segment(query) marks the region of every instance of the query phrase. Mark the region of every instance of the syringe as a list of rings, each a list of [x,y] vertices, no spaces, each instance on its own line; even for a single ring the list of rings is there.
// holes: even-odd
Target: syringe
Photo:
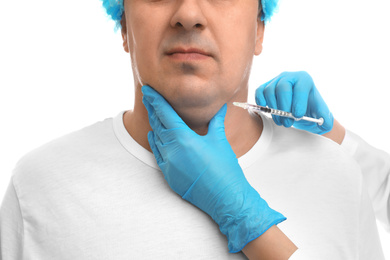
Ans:
[[[301,118],[297,118],[292,115],[293,114],[285,111],[284,111],[256,105],[245,103],[237,102],[233,102],[233,105],[246,109],[249,109],[262,112],[267,113],[274,115],[286,117],[294,119],[296,121],[303,120],[313,122],[319,124],[317,125],[322,125],[324,121],[323,117],[318,119],[305,116]]]

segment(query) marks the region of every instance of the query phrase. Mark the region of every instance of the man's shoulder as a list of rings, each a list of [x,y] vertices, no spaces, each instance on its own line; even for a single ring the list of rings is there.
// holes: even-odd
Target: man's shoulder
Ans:
[[[87,162],[89,158],[99,156],[98,153],[102,153],[103,147],[108,147],[112,142],[116,140],[112,128],[112,118],[108,118],[67,134],[38,147],[24,155],[17,163],[13,172],[14,179],[17,180],[33,178],[39,178],[44,175],[50,176],[51,173],[55,171],[64,171],[74,166],[83,162]]]
[[[318,162],[323,161],[331,165],[335,165],[339,163],[350,166],[355,169],[358,167],[357,163],[350,153],[340,145],[332,140],[321,135],[315,134],[302,130],[291,127],[292,128],[286,128],[283,126],[275,126],[273,128],[273,144],[277,146],[279,151],[283,151],[290,154],[294,154],[294,156],[300,156],[309,160],[312,159]]]
[[[272,174],[271,177],[280,180],[290,178],[292,183],[298,177],[301,182],[308,183],[309,186],[314,183],[321,186],[326,185],[342,188],[345,185],[349,185],[353,191],[360,192],[360,186],[362,182],[362,178],[360,166],[351,154],[339,144],[328,138],[302,130],[275,125],[273,128],[272,142],[267,150],[266,159],[260,162],[266,161],[268,166]],[[274,177],[279,176],[279,178]]]

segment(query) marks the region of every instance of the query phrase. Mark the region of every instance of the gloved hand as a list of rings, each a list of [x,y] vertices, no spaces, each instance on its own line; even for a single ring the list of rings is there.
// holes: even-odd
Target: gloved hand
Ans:
[[[284,72],[270,81],[260,86],[256,91],[256,103],[261,106],[267,106],[274,109],[283,110],[287,112],[291,112],[296,118],[300,118],[303,116],[307,116],[317,118],[323,118],[324,122],[321,126],[316,123],[310,122],[304,120],[294,121],[294,119],[272,115],[274,122],[278,125],[284,125],[285,127],[289,127],[293,126],[298,129],[309,131],[309,132],[322,135],[332,130],[334,119],[325,102],[316,88],[310,75],[306,72],[302,71],[303,72]]]
[[[241,251],[245,245],[259,236],[272,226],[278,224],[286,219],[283,215],[271,209],[254,188],[247,181],[232,149],[226,138],[224,128],[224,120],[227,108],[226,103],[210,121],[207,135],[201,137],[187,126],[163,97],[149,86],[143,86],[142,91],[144,95],[143,102],[148,111],[149,121],[153,131],[148,132],[148,140],[158,164],[171,188],[183,198],[207,213],[219,226],[221,232],[227,236],[229,252],[234,253]]]

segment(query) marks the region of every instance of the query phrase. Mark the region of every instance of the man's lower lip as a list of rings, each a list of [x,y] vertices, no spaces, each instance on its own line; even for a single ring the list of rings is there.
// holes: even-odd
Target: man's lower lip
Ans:
[[[209,58],[211,57],[203,54],[197,53],[174,53],[169,55],[168,56],[168,57],[174,60],[181,61],[191,61],[204,60]]]

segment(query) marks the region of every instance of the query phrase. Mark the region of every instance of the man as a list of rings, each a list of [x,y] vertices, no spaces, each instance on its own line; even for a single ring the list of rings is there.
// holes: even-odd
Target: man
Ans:
[[[251,241],[245,241],[243,251],[250,259],[269,251],[283,259],[304,255],[311,259],[383,259],[370,200],[364,187],[359,167],[347,153],[332,141],[303,131],[276,127],[267,119],[232,106],[232,101],[245,101],[247,97],[247,86],[253,54],[261,54],[264,25],[259,17],[261,8],[256,0],[240,1],[147,1],[129,0],[124,2],[124,13],[121,20],[124,50],[131,54],[135,83],[135,98],[134,109],[54,141],[25,156],[17,165],[1,210],[1,254],[4,259],[137,259],[167,258],[241,259],[246,257],[242,252],[234,254],[227,252],[226,238],[220,231],[231,230],[223,224],[214,222],[219,217],[210,212],[212,218],[186,201],[199,203],[202,193],[187,193],[194,190],[203,190],[210,194],[206,184],[191,180],[194,185],[185,189],[184,200],[178,194],[188,179],[182,178],[188,169],[198,175],[199,164],[218,169],[223,167],[224,171],[208,171],[207,178],[221,172],[228,182],[217,185],[221,192],[232,184],[240,183],[237,194],[224,193],[218,200],[235,205],[241,194],[250,194],[255,206],[262,202],[254,191],[260,193],[269,206],[262,204],[265,211],[274,214],[284,235],[273,225]],[[264,86],[264,95],[270,105],[272,97],[268,90],[284,86],[279,78]],[[166,130],[170,130],[172,142],[160,143]],[[232,207],[222,206],[215,211],[224,213]],[[270,234],[284,238],[278,244]],[[182,177],[180,184],[169,176]],[[214,128],[216,138],[208,138]],[[286,221],[271,207],[287,217]],[[343,128],[336,121],[335,130]],[[206,140],[199,149],[200,140]],[[208,201],[195,205],[201,207]],[[170,150],[164,154],[164,147]],[[187,169],[180,169],[187,164]]]

